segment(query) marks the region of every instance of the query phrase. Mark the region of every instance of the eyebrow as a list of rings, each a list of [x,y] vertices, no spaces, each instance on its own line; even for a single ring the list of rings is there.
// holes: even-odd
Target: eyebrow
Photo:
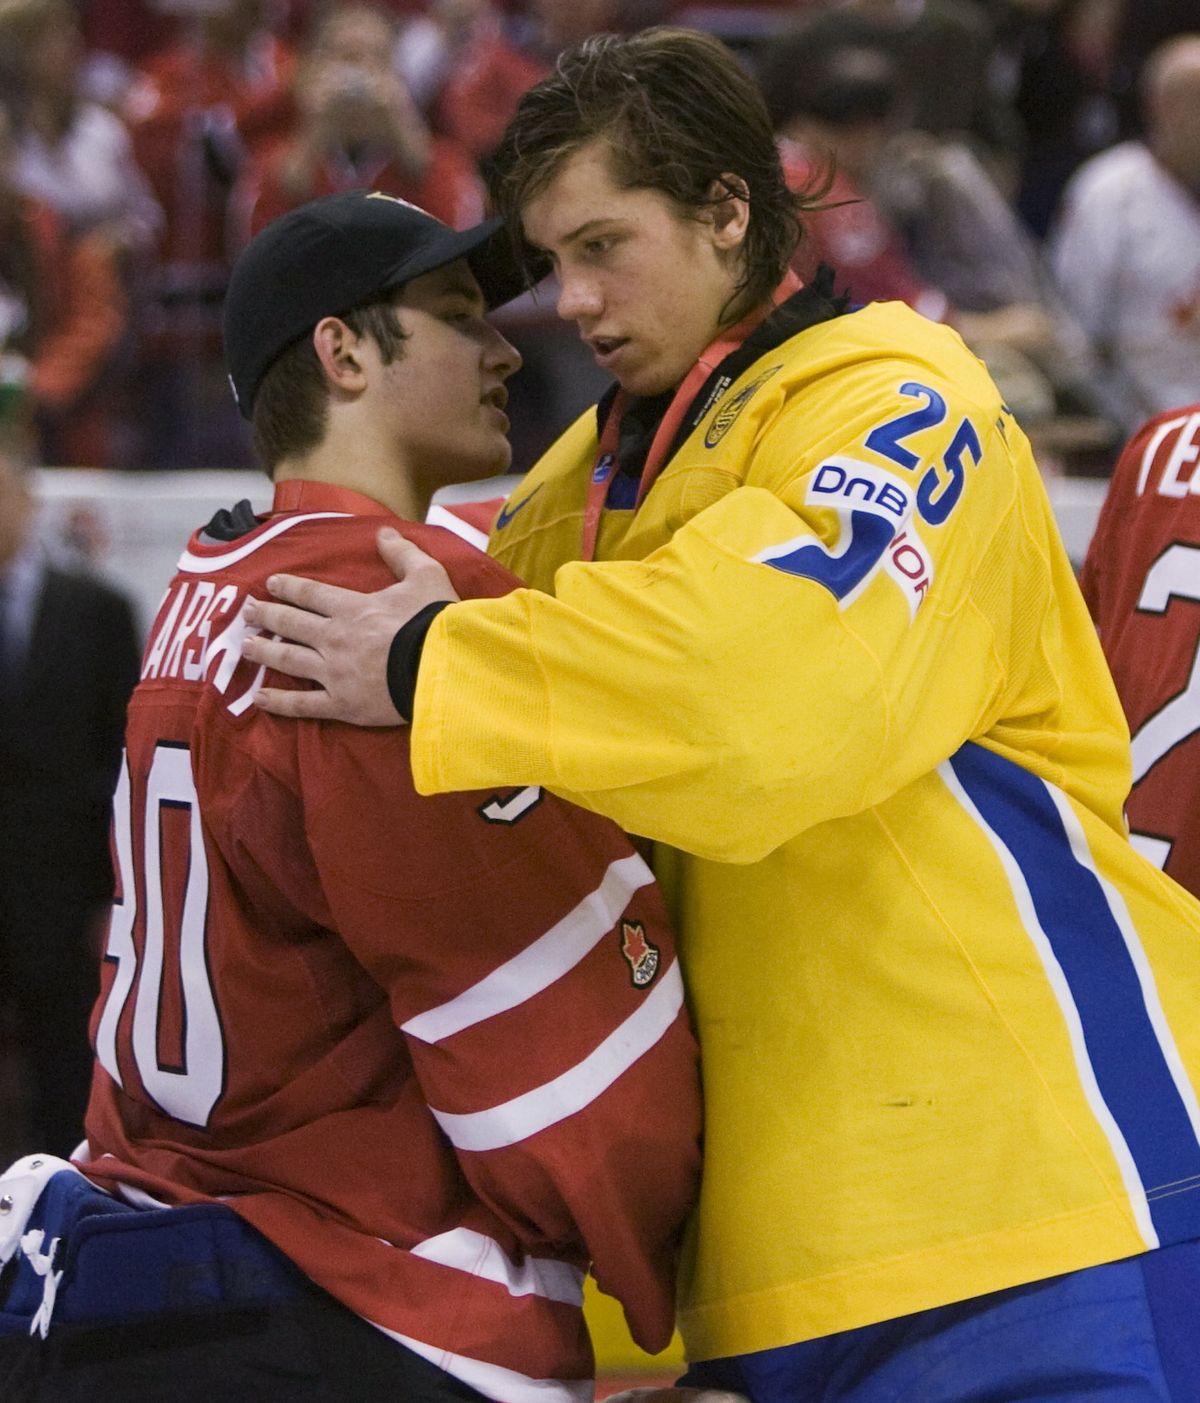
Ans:
[[[600,226],[608,225],[616,222],[616,216],[606,215],[593,218],[585,222],[563,237],[562,244],[569,244],[587,236],[589,232]],[[550,250],[527,239],[529,245],[538,252],[548,254]]]
[[[454,278],[444,283],[437,291],[437,295],[446,296],[461,296],[474,303],[484,305],[485,301],[482,292],[476,284],[461,278]]]

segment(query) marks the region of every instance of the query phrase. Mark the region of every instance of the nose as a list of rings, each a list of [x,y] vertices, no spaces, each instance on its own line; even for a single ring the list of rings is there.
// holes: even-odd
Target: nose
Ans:
[[[599,315],[602,308],[602,298],[595,279],[583,270],[570,270],[559,268],[559,290],[557,302],[557,312],[561,319],[572,321],[594,321]]]
[[[486,368],[506,380],[521,367],[523,358],[518,350],[490,323],[485,323],[488,334],[485,345],[484,363]]]

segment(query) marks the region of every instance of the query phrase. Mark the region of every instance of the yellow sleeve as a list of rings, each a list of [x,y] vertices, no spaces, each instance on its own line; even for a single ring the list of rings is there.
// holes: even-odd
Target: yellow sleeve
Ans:
[[[933,768],[966,740],[988,731],[1022,681],[1049,596],[1043,515],[1025,510],[1013,453],[995,424],[949,407],[932,429],[910,433],[913,405],[901,395],[894,419],[861,434],[846,452],[829,454],[774,487],[742,486],[696,516],[644,561],[568,564],[556,574],[554,597],[526,589],[497,600],[465,601],[442,612],[426,641],[415,706],[412,765],[421,791],[539,783],[614,819],[625,828],[714,860],[752,862],[812,825],[871,807]],[[787,424],[758,449],[776,462],[787,448]]]

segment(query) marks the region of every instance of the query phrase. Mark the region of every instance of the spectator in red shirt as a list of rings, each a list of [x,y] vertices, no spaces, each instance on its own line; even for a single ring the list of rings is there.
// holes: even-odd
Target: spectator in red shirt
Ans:
[[[377,189],[415,204],[454,228],[466,228],[482,218],[482,186],[469,154],[454,141],[432,134],[392,61],[398,33],[395,20],[384,12],[368,5],[352,4],[332,12],[318,28],[298,72],[295,93],[300,122],[288,136],[271,144],[249,168],[236,200],[239,243],[284,212],[314,197],[360,188]]]
[[[809,185],[826,170],[833,172],[824,207],[809,217],[794,266],[807,279],[821,261],[829,262],[855,302],[900,299],[931,319],[949,322],[986,364],[1027,431],[1038,431],[1039,447],[1081,454],[1104,451],[1113,433],[1090,388],[1094,362],[1085,336],[1050,296],[1039,275],[1035,249],[988,173],[964,144],[917,132],[905,123],[906,109],[895,60],[875,43],[817,43],[807,29],[777,43],[762,70],[762,84],[782,145],[789,182],[797,189]]]
[[[145,61],[176,37],[180,27],[180,16],[149,0],[83,0],[77,7],[87,48],[128,64],[137,64]]]
[[[53,206],[74,229],[104,226],[113,240],[131,249],[142,249],[152,243],[162,218],[144,177],[134,161],[128,132],[117,115],[85,97],[81,82],[83,42],[74,6],[67,0],[14,0],[0,8],[0,87],[13,124],[14,152],[13,180],[24,193]]]
[[[97,466],[112,466],[112,421],[105,393],[107,374],[128,323],[115,246],[101,230],[73,235],[51,207],[22,195],[11,181],[13,149],[7,117],[0,106],[0,354],[5,382],[23,385],[37,426],[39,455],[45,463]]]
[[[870,175],[881,156],[893,128],[899,93],[889,61],[874,49],[845,49],[837,62],[818,67],[810,82],[796,80],[793,63],[766,69],[765,86],[776,123],[785,174],[791,187],[798,190],[827,179],[826,207],[809,217],[793,266],[808,281],[821,261],[832,264],[856,301],[902,300],[933,320],[942,320],[950,309],[947,295],[919,277],[901,234],[870,195]]]
[[[130,92],[126,114],[133,132],[135,152],[165,213],[165,233],[159,259],[151,276],[144,307],[145,440],[140,453],[144,466],[235,466],[252,461],[236,415],[231,417],[221,361],[220,310],[232,259],[227,234],[230,194],[249,157],[263,144],[286,129],[292,119],[291,87],[295,64],[292,53],[264,22],[264,0],[213,0],[179,40],[148,62]]]
[[[521,96],[548,71],[545,63],[521,50],[504,35],[500,15],[490,0],[430,0],[427,15],[411,20],[403,29],[397,54],[398,64],[417,102],[428,112],[434,129],[459,141],[478,160],[484,160],[495,148]]]

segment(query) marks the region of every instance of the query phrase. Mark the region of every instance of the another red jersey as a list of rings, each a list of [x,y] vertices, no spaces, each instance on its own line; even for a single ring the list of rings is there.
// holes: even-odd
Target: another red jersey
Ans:
[[[516,583],[502,567],[441,529],[404,524],[356,492],[293,481],[277,491],[277,512],[228,542],[193,536],[155,620],[129,714],[126,757],[115,800],[114,829],[119,880],[92,1029],[97,1056],[82,1169],[104,1186],[179,1203],[220,1195],[335,1298],[488,1397],[514,1403],[591,1399],[592,1358],[581,1311],[582,1276],[590,1261],[600,1285],[622,1301],[634,1338],[653,1351],[672,1333],[674,1254],[699,1173],[697,1059],[673,946],[652,874],[617,827],[535,788],[423,798],[411,786],[407,731],[281,720],[252,706],[263,673],[241,658],[246,595],[264,596],[267,575],[287,570],[371,591],[391,581],[374,544],[385,521],[441,559],[461,595],[501,595]]]
[[[1151,418],[1131,439],[1118,462],[1083,569],[1081,582],[1131,728],[1134,782],[1127,808],[1134,843],[1176,880],[1200,896],[1200,440],[1199,403]]]

